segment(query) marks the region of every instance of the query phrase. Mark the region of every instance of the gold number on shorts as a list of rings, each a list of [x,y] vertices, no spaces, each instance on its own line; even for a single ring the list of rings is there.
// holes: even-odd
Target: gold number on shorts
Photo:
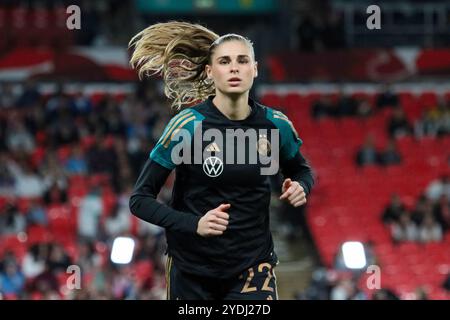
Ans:
[[[269,283],[272,277],[271,270],[272,270],[272,266],[268,263],[261,263],[258,267],[258,272],[262,272],[264,268],[266,268],[268,269],[267,274],[267,276],[264,282],[263,286],[261,290],[273,292],[274,290],[273,288],[269,286]]]
[[[270,281],[272,277],[273,277],[271,272],[272,268],[272,266],[268,263],[262,263],[258,265],[258,272],[263,272],[264,269],[268,269],[267,274],[267,276],[261,289],[263,291],[268,291],[273,292],[274,290],[273,288],[269,286]],[[254,276],[254,272],[253,268],[249,268],[248,270],[249,274],[246,280],[246,282],[241,292],[242,293],[252,292],[257,291],[257,290],[256,286],[251,287],[250,284]]]
[[[258,289],[255,287],[250,287],[250,283],[254,276],[254,273],[253,268],[249,268],[248,270],[249,272],[249,276],[248,276],[245,284],[242,290],[241,289],[241,293],[244,293],[256,291]]]

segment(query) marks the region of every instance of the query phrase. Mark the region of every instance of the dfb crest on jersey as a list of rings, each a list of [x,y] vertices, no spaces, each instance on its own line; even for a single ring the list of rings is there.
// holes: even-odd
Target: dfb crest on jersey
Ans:
[[[223,163],[221,159],[215,156],[211,156],[207,158],[206,158],[203,163],[203,169],[206,175],[210,177],[216,177],[220,175],[222,173],[223,169]]]
[[[259,134],[259,138],[257,142],[257,150],[259,154],[263,156],[267,156],[270,154],[271,146],[266,134]]]

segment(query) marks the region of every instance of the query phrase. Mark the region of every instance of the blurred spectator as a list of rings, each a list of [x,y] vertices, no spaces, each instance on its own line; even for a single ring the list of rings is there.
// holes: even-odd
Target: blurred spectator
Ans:
[[[0,235],[16,235],[21,232],[24,232],[26,227],[26,221],[24,217],[15,204],[7,203],[5,210],[4,208],[4,213],[0,217]]]
[[[426,214],[419,229],[419,240],[424,243],[429,242],[437,242],[441,241],[443,236],[441,227],[435,220],[431,212],[428,214]]]
[[[18,107],[22,107],[23,108],[36,106],[40,103],[41,95],[37,88],[36,82],[31,79],[29,79],[25,82],[22,94],[19,97],[16,103]]]
[[[13,87],[11,83],[0,83],[0,110],[5,110],[10,109],[16,106],[17,96],[14,92]]]
[[[428,295],[424,287],[420,286],[416,288],[415,293],[416,300],[428,300]]]
[[[315,18],[312,16],[304,16],[301,21],[298,27],[298,39],[300,50],[305,51],[314,51],[316,47],[317,36],[318,32],[318,28],[314,20]]]
[[[27,130],[23,121],[16,119],[9,119],[11,120],[8,124],[6,130],[6,144],[8,148],[11,152],[16,152],[23,151],[29,154],[34,150],[35,146],[35,142],[34,138]]]
[[[49,270],[55,274],[57,274],[61,272],[66,272],[67,268],[72,264],[72,262],[70,258],[64,250],[64,249],[61,245],[57,243],[53,243],[50,248],[50,252],[48,260],[48,266]]]
[[[402,160],[400,155],[398,151],[394,140],[390,139],[392,140],[389,140],[386,147],[384,151],[380,152],[379,157],[380,164],[385,166],[394,165],[400,164]]]
[[[401,107],[398,107],[394,108],[392,116],[388,124],[388,132],[390,137],[393,138],[399,138],[413,133],[413,131],[412,127],[407,119],[403,110]]]
[[[104,226],[106,235],[112,239],[118,236],[128,232],[130,228],[130,220],[131,218],[129,212],[128,205],[124,206],[123,204],[117,203],[111,213],[105,220],[105,224]]]
[[[331,290],[330,299],[333,300],[367,300],[366,296],[357,286],[353,279],[349,278],[345,278],[340,280],[336,286]]]
[[[76,115],[77,116],[85,116],[92,112],[92,108],[93,108],[91,100],[87,95],[83,94],[82,89],[81,87],[80,90],[75,93],[73,100],[73,104],[71,105],[72,109],[72,114]]]
[[[45,193],[43,197],[43,199],[46,205],[59,204],[63,204],[67,202],[68,198],[67,193],[65,189],[60,188],[58,184],[54,183]]]
[[[450,102],[447,102],[447,104],[441,104],[431,109],[426,110],[422,116],[415,124],[415,135],[419,138],[426,136],[437,137],[441,137],[450,134]]]
[[[133,171],[133,175],[136,179],[137,178],[145,162],[149,157],[149,150],[152,150],[153,146],[145,139],[139,139],[137,142],[137,147],[133,148],[133,150],[129,150],[129,162],[130,166]]]
[[[163,266],[161,257],[163,256],[161,251],[165,251],[164,250],[161,245],[164,243],[164,239],[160,237],[153,235],[150,234],[140,237],[141,246],[136,254],[136,261],[151,261],[155,264],[155,269],[160,269],[160,267],[163,267],[162,270],[164,270],[164,266]]]
[[[382,218],[383,223],[388,224],[395,222],[398,222],[401,215],[405,210],[405,207],[401,200],[399,195],[397,194],[393,194],[392,196],[391,194],[391,199],[389,204],[385,209],[383,213]]]
[[[304,14],[299,18],[300,22],[297,28],[298,43],[300,51],[315,52],[327,49],[335,49],[345,47],[345,39],[344,24],[342,20],[342,15],[338,12],[330,10],[322,16],[317,13],[319,12]],[[323,13],[325,9],[318,9]]]
[[[48,224],[48,218],[45,209],[40,203],[38,199],[32,199],[27,213],[26,214],[27,225],[29,226],[34,225],[47,226]]]
[[[98,27],[101,23],[103,19],[101,19],[101,14],[100,10],[95,10],[95,3],[88,1],[83,1],[82,3],[83,13],[81,17],[81,25],[83,26],[82,31],[77,33],[77,43],[81,45],[88,46],[94,44],[95,39],[100,36],[100,30],[103,29]]]
[[[133,172],[130,166],[129,161],[129,156],[127,153],[125,139],[116,137],[114,140],[114,152],[117,156],[118,174],[111,175],[112,177],[113,186],[115,191],[120,192],[124,189],[129,185],[134,183],[133,179]]]
[[[33,278],[42,273],[45,269],[45,265],[48,253],[47,248],[47,244],[40,243],[42,244],[35,244],[29,247],[27,253],[26,253],[22,262],[22,269],[24,274],[26,278]]]
[[[374,292],[373,297],[372,295],[372,300],[399,300],[399,297],[392,291],[389,289],[383,288]]]
[[[440,137],[445,136],[450,134],[450,101],[447,101],[446,105],[441,105],[438,112],[438,117],[437,136]]]
[[[413,221],[417,226],[421,225],[426,212],[426,211],[431,209],[431,201],[425,196],[427,195],[421,195],[417,201],[415,208],[412,212],[411,214],[411,218]]]
[[[422,138],[425,136],[429,136],[436,137],[437,135],[438,129],[438,125],[437,120],[434,116],[432,112],[428,111],[426,111],[419,120],[417,120],[414,126],[414,130],[416,138]]]
[[[14,177],[15,183],[15,192],[16,196],[21,197],[41,197],[44,191],[43,182],[42,178],[32,169],[28,163],[22,161],[22,166],[20,166],[16,163],[11,161],[8,164],[8,168]]]
[[[53,294],[57,293],[59,289],[58,280],[55,274],[50,269],[48,262],[46,260],[44,268],[44,271],[38,275],[31,281],[30,286],[30,290],[33,292],[37,292],[43,295],[43,300],[45,297],[47,295],[53,296]]]
[[[371,116],[373,112],[372,109],[372,107],[369,102],[365,99],[360,99],[357,103],[356,111],[356,115],[362,118],[365,118]]]
[[[7,264],[10,263],[16,264],[18,263],[17,258],[14,251],[10,250],[6,250],[6,252],[4,252],[2,257],[0,260],[0,272],[5,271],[6,267]]]
[[[65,168],[66,172],[70,175],[83,175],[87,174],[88,170],[87,162],[82,151],[81,147],[77,144],[75,145],[74,145],[71,151],[71,154],[67,160],[65,164]]]
[[[95,134],[97,139],[96,140],[97,143],[100,143],[101,138],[106,134],[107,130],[107,122],[105,117],[103,114],[102,110],[100,110],[100,107],[97,107],[95,112],[90,113],[85,120],[86,120],[86,126],[90,135]]]
[[[89,150],[87,154],[88,164],[90,173],[108,173],[112,176],[118,172],[117,167],[118,167],[117,160],[117,155],[113,149],[110,144],[111,141],[107,139],[103,139],[99,136],[96,137],[96,142]]]
[[[92,187],[88,194],[82,199],[79,209],[78,220],[78,232],[80,236],[84,239],[92,241],[98,237],[100,218],[103,211],[103,207],[102,200],[100,196],[100,191],[97,187]]]
[[[99,253],[95,251],[93,242],[84,240],[81,240],[78,244],[78,255],[76,263],[80,268],[84,274],[92,274],[96,269],[102,265],[102,258]]]
[[[53,122],[48,131],[51,138],[51,145],[56,148],[61,146],[78,142],[80,138],[78,130],[75,122],[69,110],[70,106],[62,106],[60,110],[58,108],[56,116],[57,120]]]
[[[410,241],[414,241],[418,240],[418,231],[416,225],[412,222],[410,217],[408,213],[405,211],[400,215],[399,222],[393,222],[391,225],[391,230],[392,236],[395,242]]]
[[[325,48],[336,49],[345,47],[345,33],[343,17],[341,13],[334,10],[330,10],[325,19],[325,24],[322,35],[323,41]]]
[[[331,289],[331,285],[328,278],[329,274],[325,268],[318,268],[312,271],[311,282],[306,289],[302,292],[296,292],[294,298],[298,300],[325,300],[329,299],[329,293]]]
[[[438,200],[442,195],[446,195],[447,199],[450,199],[450,180],[448,175],[443,175],[442,177],[430,183],[426,190],[426,194],[428,198],[434,201]]]
[[[9,161],[7,156],[6,153],[0,152],[0,196],[8,196],[14,194],[15,190],[15,182],[14,177],[9,167]]]
[[[131,278],[129,273],[128,273],[126,268],[122,267],[117,267],[114,273],[112,287],[112,292],[115,299],[135,299],[135,282]]]
[[[357,108],[358,106],[356,100],[352,97],[346,94],[342,91],[341,92],[340,90],[339,95],[337,102],[337,107],[339,115],[340,116],[352,116],[356,114]]]
[[[122,120],[120,112],[117,106],[113,105],[114,106],[111,106],[107,112],[106,118],[107,126],[107,133],[116,136],[124,137],[126,134],[126,125],[124,121]]]
[[[47,121],[55,126],[58,126],[58,124],[55,120],[59,118],[60,112],[62,116],[69,111],[73,109],[72,105],[72,101],[70,97],[65,93],[65,89],[63,85],[59,84],[55,92],[47,101],[45,105],[45,113]]]
[[[19,267],[16,263],[12,262],[8,262],[4,267],[4,271],[0,272],[0,292],[6,295],[12,295],[18,298],[23,292],[25,284],[25,278]]]
[[[399,102],[398,95],[393,92],[388,84],[384,84],[382,88],[381,87],[381,92],[377,97],[376,101],[376,105],[377,109],[381,109],[387,107],[394,107],[398,106]]]
[[[68,186],[68,179],[64,170],[60,162],[57,157],[54,153],[48,153],[44,160],[41,164],[39,168],[41,174],[44,178],[43,181],[45,189],[48,190],[55,186],[61,190],[66,190]]]
[[[450,229],[450,202],[448,197],[444,194],[443,194],[435,204],[433,210],[434,215],[439,223],[442,227],[444,231],[444,232]]]
[[[442,285],[443,288],[450,292],[450,273],[449,273]]]
[[[372,135],[368,135],[363,145],[359,151],[358,152],[356,158],[356,162],[358,166],[374,165],[378,163],[378,154],[375,147],[374,138]]]
[[[333,109],[332,102],[329,96],[327,95],[321,95],[317,100],[313,102],[311,110],[312,110],[312,116],[316,119],[320,119],[324,117],[331,116],[332,116],[332,114],[331,110]]]

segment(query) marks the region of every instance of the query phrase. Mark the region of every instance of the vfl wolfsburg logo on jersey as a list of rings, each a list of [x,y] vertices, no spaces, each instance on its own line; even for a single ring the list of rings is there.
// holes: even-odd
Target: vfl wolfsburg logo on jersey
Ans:
[[[205,173],[206,174],[210,177],[216,177],[220,175],[222,173],[223,169],[223,163],[221,159],[215,156],[211,156],[207,158],[206,158],[203,163],[203,169]]]

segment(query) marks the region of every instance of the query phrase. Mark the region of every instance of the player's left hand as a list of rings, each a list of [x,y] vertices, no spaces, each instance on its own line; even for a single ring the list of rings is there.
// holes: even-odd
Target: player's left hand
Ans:
[[[285,200],[295,207],[299,207],[307,202],[306,198],[306,194],[302,186],[297,181],[293,181],[289,178],[288,178],[284,180],[282,187],[282,194],[279,199],[281,200]]]

